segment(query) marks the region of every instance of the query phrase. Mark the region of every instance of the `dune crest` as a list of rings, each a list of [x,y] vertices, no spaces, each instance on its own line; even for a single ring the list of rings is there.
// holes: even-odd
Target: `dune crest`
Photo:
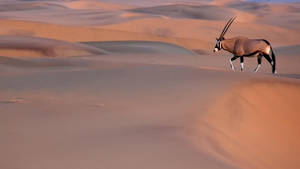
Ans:
[[[235,2],[239,2],[242,0],[214,0],[210,3],[213,5],[219,6],[223,6],[230,3]]]

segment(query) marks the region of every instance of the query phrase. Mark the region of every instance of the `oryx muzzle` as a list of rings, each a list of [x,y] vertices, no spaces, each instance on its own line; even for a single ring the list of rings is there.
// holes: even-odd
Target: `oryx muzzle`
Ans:
[[[276,73],[276,62],[275,55],[270,44],[267,40],[263,39],[248,39],[247,37],[239,36],[228,39],[224,37],[228,30],[231,25],[236,18],[237,17],[232,17],[227,23],[223,29],[220,35],[216,40],[217,40],[214,50],[214,52],[216,52],[222,49],[226,50],[234,55],[230,60],[230,65],[233,70],[234,70],[234,66],[233,66],[232,62],[238,58],[240,58],[241,68],[242,71],[244,67],[243,61],[244,63],[244,57],[257,57],[258,64],[255,70],[253,71],[257,72],[261,66],[261,61],[263,56],[271,65],[272,67],[272,73]]]

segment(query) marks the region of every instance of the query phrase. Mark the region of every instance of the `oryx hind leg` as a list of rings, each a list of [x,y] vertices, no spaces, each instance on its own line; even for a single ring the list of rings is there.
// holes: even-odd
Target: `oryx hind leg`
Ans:
[[[263,55],[270,64],[271,64],[273,70],[273,65],[274,63],[270,56],[270,55],[263,53]]]
[[[257,66],[254,71],[254,72],[258,72],[259,68],[261,67],[262,55],[261,54],[257,56],[257,62],[258,62]]]
[[[232,70],[235,70],[235,68],[233,64],[233,61],[237,59],[238,57],[239,56],[234,56],[229,60],[230,62],[230,66]]]

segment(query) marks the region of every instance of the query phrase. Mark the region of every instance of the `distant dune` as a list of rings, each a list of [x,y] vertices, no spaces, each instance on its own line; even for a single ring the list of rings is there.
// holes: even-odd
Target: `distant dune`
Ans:
[[[0,12],[15,11],[13,12],[22,11],[30,11],[52,9],[66,9],[64,6],[57,3],[53,3],[45,1],[46,2],[36,1],[30,1],[32,0],[26,1],[26,0],[24,1],[8,1],[0,2]]]
[[[165,6],[158,6],[154,7],[140,8],[132,9],[131,11],[150,14],[154,15],[158,15],[170,17],[183,18],[201,19],[212,20],[223,20],[233,15],[232,11],[229,9],[224,8],[220,7],[206,5],[208,6],[206,6],[180,5],[167,5]],[[215,11],[212,15],[211,11]]]
[[[243,11],[251,12],[255,12],[257,14],[261,14],[265,13],[270,10],[270,5],[269,5],[265,3],[254,2],[240,1],[234,1],[236,2],[231,2],[227,4],[225,4],[229,7],[235,8]]]
[[[122,5],[114,3],[110,3],[108,2],[104,3],[100,1],[90,0],[77,0],[75,1],[65,2],[64,4],[69,8],[82,10],[85,9],[91,9],[114,10],[121,10],[126,9],[133,8],[133,6],[126,5],[124,4]]]

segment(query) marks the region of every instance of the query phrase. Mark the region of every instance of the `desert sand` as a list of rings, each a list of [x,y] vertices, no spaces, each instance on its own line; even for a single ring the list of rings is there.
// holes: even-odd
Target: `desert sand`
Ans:
[[[77,0],[73,1],[61,0],[35,0],[31,1],[15,0],[0,1],[0,125],[0,168],[11,169],[95,169],[118,169],[122,168],[165,169],[201,168],[210,169],[300,169],[300,107],[299,103],[300,95],[300,7],[300,3],[268,3],[231,0],[198,1],[194,0],[153,0],[149,1],[131,0]],[[257,63],[256,58],[245,58],[245,72],[239,72],[239,61],[235,61],[236,71],[232,71],[229,66],[230,54],[224,51],[213,53],[215,42],[227,20],[234,15],[238,19],[233,23],[225,37],[232,37],[237,35],[266,39],[270,41],[277,57],[278,76],[271,74],[271,66],[264,59],[259,73],[252,73]]]

